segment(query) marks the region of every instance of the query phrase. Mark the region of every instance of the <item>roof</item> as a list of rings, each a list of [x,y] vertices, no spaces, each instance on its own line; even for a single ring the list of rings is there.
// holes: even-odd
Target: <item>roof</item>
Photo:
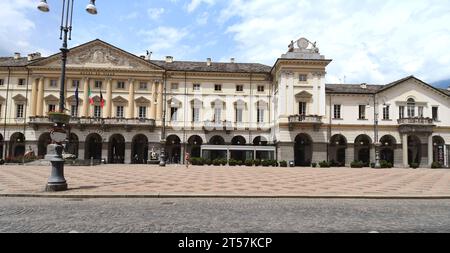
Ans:
[[[382,85],[369,85],[369,83],[365,89],[361,87],[361,84],[326,84],[326,92],[329,93],[333,93],[360,94],[375,94],[381,90],[384,86]]]
[[[230,63],[212,62],[209,67],[206,62],[180,61],[176,61],[169,63],[159,60],[151,60],[151,62],[167,70],[172,71],[179,71],[202,72],[214,72],[237,73],[259,73],[270,74],[271,67],[262,64],[256,63]]]
[[[382,85],[366,84],[366,88],[362,88],[362,84],[326,84],[326,92],[332,94],[377,94],[381,92],[385,91],[408,80],[412,79],[417,81],[445,95],[450,96],[450,92],[449,90],[437,88],[413,76],[409,76],[404,78],[403,78],[388,84]]]
[[[27,66],[29,62],[27,57],[22,57],[16,60],[14,57],[0,57],[0,67],[22,67]]]

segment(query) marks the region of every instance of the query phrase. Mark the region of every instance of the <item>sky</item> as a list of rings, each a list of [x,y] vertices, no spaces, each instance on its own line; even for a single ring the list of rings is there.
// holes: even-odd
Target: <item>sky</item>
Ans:
[[[144,55],[147,50],[153,52],[152,59],[162,59],[169,55],[178,60],[204,61],[208,58],[228,62],[230,58],[235,58],[237,62],[255,62],[272,66],[281,55],[286,52],[289,42],[304,37],[316,42],[322,54],[333,61],[327,69],[327,83],[360,83],[385,84],[407,76],[413,75],[429,83],[450,79],[450,4],[448,0],[244,0],[97,0],[98,16],[89,15],[85,10],[88,0],[75,0],[73,37],[68,46],[73,47],[98,38],[136,55]],[[33,52],[40,52],[47,56],[58,52],[61,45],[59,35],[61,0],[47,0],[51,11],[45,14],[36,9],[39,0],[9,0],[0,2],[0,56],[9,56],[18,51],[24,55]]]

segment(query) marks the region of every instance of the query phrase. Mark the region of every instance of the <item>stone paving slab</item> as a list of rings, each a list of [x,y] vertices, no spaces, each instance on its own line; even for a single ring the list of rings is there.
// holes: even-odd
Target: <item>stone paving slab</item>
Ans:
[[[446,169],[387,169],[315,168],[275,168],[253,167],[198,167],[170,166],[163,168],[157,166],[141,165],[103,165],[92,167],[75,167],[65,166],[65,176],[69,186],[69,191],[54,193],[48,193],[44,192],[45,185],[50,174],[50,168],[46,166],[0,166],[0,196],[19,197],[52,197],[85,198],[107,197],[111,198],[134,197],[254,197],[317,198],[450,198],[450,170]]]

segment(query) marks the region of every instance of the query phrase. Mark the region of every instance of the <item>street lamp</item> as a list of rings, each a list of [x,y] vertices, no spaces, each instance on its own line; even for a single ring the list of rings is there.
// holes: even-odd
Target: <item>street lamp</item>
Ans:
[[[378,106],[376,95],[374,95],[374,133],[375,141],[374,139],[375,157],[375,163],[374,168],[379,169],[381,168],[380,159],[380,155],[379,151],[381,144],[379,141],[378,130],[379,119],[377,118],[379,117]]]
[[[64,177],[64,159],[62,155],[64,147],[63,144],[67,138],[67,133],[65,129],[70,120],[70,115],[65,115],[65,83],[67,56],[69,51],[67,41],[71,39],[73,11],[74,0],[63,0],[62,14],[60,30],[60,38],[63,42],[62,48],[60,49],[62,53],[62,64],[60,89],[59,108],[59,112],[55,113],[49,113],[49,118],[54,125],[50,132],[52,139],[52,144],[49,145],[46,157],[52,164],[52,170],[46,186],[46,191],[52,192],[57,191],[63,191],[67,190],[67,183]],[[46,0],[41,0],[37,7],[41,12],[49,12],[50,10],[49,6]],[[97,9],[95,5],[95,0],[91,0],[86,9],[87,12],[94,15],[97,14]]]

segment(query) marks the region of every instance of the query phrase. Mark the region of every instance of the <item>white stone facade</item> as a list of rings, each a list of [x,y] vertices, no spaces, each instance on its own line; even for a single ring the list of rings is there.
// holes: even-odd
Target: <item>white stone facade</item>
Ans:
[[[379,152],[380,160],[387,160],[399,167],[408,167],[412,162],[427,167],[434,161],[448,167],[450,135],[450,91],[435,88],[414,77],[408,77],[387,85],[347,84],[325,84],[326,68],[331,62],[321,55],[316,45],[301,38],[296,45],[291,44],[288,51],[272,67],[256,64],[175,61],[169,58],[165,61],[157,61],[135,56],[102,41],[96,40],[72,49],[69,54],[65,91],[65,107],[73,117],[70,125],[74,143],[69,151],[76,154],[79,159],[103,159],[112,163],[146,163],[151,150],[159,153],[165,148],[169,162],[183,162],[184,152],[211,158],[245,159],[272,159],[291,161],[298,166],[305,166],[327,160],[339,165],[348,165],[355,160],[373,164]],[[60,86],[60,55],[35,59],[0,57],[0,145],[1,157],[10,159],[27,153],[30,149],[41,156],[46,153],[47,133],[51,125],[47,118],[49,110],[58,110]],[[78,90],[78,107],[76,107],[76,90]],[[105,100],[102,108],[100,96]]]

